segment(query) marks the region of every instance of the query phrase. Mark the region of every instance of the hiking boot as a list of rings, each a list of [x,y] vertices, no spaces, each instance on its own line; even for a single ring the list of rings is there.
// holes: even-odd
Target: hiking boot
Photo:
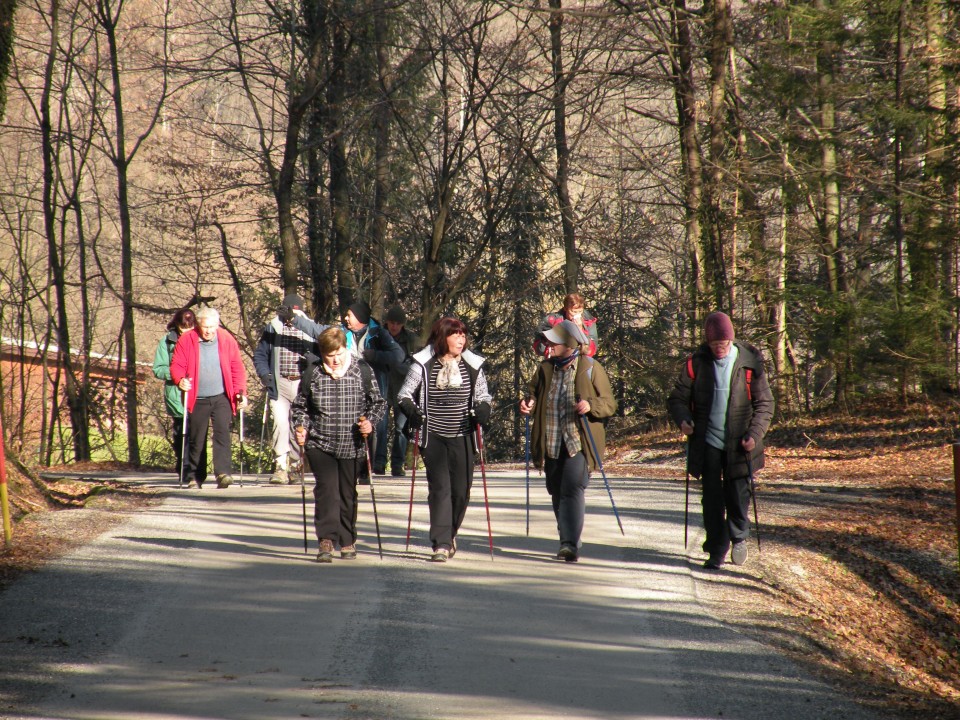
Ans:
[[[334,548],[332,540],[328,539],[324,539],[320,541],[320,549],[316,558],[316,563],[332,563],[333,559],[333,552]]]
[[[703,568],[712,570],[719,569],[723,564],[725,556],[725,552],[723,553],[711,553],[708,559],[704,563]]]
[[[391,471],[391,477],[405,477],[405,470],[401,467],[394,467]]]
[[[217,482],[217,487],[221,489],[227,488],[232,484],[233,480],[232,476],[228,474],[221,474],[216,476]]]
[[[376,475],[382,476],[386,474],[386,471],[385,466],[377,466],[373,468],[373,474]]]
[[[350,545],[342,547],[340,553],[341,559],[352,560],[357,558],[357,552],[355,544]]]
[[[290,480],[287,470],[282,468],[277,468],[269,480],[270,484],[275,484],[279,485],[284,484],[289,484]]]
[[[578,562],[578,555],[576,549],[569,545],[562,545],[557,554],[557,559],[561,559],[567,562]]]
[[[734,564],[739,566],[744,564],[748,556],[747,542],[744,540],[734,542],[731,553],[731,559]]]
[[[445,548],[439,548],[434,550],[432,555],[430,559],[434,562],[442,563],[447,561],[450,556],[449,550]]]

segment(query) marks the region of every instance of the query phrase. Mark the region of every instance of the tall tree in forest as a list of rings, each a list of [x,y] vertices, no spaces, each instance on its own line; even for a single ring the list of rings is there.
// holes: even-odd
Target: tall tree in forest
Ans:
[[[560,215],[565,260],[564,267],[564,284],[566,292],[575,292],[579,287],[580,263],[573,206],[570,195],[570,152],[567,135],[567,112],[566,93],[569,80],[564,69],[564,14],[561,0],[549,0],[550,14],[549,23],[552,78],[552,107],[556,161],[555,187]]]
[[[14,19],[18,0],[0,0],[0,120],[3,119],[7,99],[6,84],[9,72],[10,62],[13,53]]]
[[[130,203],[130,169],[136,155],[156,126],[167,97],[168,89],[166,66],[166,54],[169,48],[166,38],[167,21],[164,9],[158,45],[160,61],[159,68],[160,80],[151,99],[152,107],[147,112],[145,122],[138,128],[134,141],[128,145],[127,112],[124,103],[124,69],[128,62],[122,55],[120,37],[124,6],[123,0],[93,0],[91,7],[93,17],[107,42],[107,62],[110,79],[112,118],[98,113],[97,120],[101,127],[106,152],[116,172],[117,196],[117,209],[119,218],[121,287],[120,294],[123,312],[121,331],[124,341],[126,420],[129,463],[140,465],[140,440],[137,389],[137,349],[134,311],[136,303],[136,292],[133,273],[134,257],[133,246],[134,242]]]

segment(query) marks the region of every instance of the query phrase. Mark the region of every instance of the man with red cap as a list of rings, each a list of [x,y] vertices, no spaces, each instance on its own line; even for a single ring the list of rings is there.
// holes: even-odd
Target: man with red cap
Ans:
[[[692,476],[701,480],[703,520],[706,537],[702,548],[709,556],[703,567],[716,570],[723,564],[729,550],[734,564],[740,565],[746,561],[749,530],[750,470],[762,469],[764,463],[763,440],[773,416],[774,404],[760,351],[751,345],[735,341],[732,321],[724,312],[713,312],[706,318],[704,329],[705,342],[687,359],[668,399],[670,416],[688,438],[687,470]]]

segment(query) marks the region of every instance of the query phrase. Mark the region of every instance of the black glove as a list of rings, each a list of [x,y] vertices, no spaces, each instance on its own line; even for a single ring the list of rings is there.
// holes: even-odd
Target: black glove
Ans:
[[[481,426],[484,430],[488,428],[491,415],[491,405],[486,402],[479,402],[474,405],[474,414],[477,424]]]
[[[402,398],[399,402],[399,406],[407,417],[407,425],[413,430],[420,429],[423,425],[424,415],[410,398]]]
[[[294,314],[293,308],[286,306],[281,306],[278,310],[277,315],[278,319],[284,324],[289,325],[293,322]]]
[[[369,364],[372,364],[374,361],[376,356],[376,352],[373,348],[365,347],[362,354],[363,359]]]

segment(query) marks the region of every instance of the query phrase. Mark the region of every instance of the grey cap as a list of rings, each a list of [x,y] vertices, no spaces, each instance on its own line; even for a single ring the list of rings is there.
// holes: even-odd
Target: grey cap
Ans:
[[[575,348],[579,345],[588,345],[589,341],[581,329],[570,320],[564,320],[543,333],[544,338],[553,344],[564,345],[571,348]]]

